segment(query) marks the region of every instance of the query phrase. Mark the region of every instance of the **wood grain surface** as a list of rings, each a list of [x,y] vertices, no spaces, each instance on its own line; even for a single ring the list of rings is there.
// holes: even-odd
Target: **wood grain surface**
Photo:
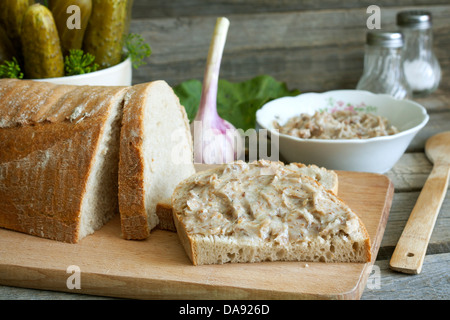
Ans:
[[[191,79],[203,79],[209,43],[213,32],[216,16],[225,15],[231,21],[219,77],[232,81],[244,81],[261,74],[268,74],[280,81],[286,82],[289,88],[297,89],[303,92],[316,91],[320,92],[336,89],[353,89],[362,75],[366,32],[367,6],[374,3],[345,6],[340,5],[335,0],[333,7],[326,4],[315,4],[320,10],[307,10],[314,6],[313,1],[299,1],[296,6],[299,10],[289,10],[289,5],[296,1],[283,1],[283,5],[267,5],[266,10],[238,11],[242,5],[235,4],[234,11],[230,9],[219,10],[216,6],[202,6],[201,1],[190,1],[183,6],[194,6],[184,14],[172,4],[168,5],[175,11],[149,18],[136,14],[140,17],[132,20],[130,28],[133,32],[141,34],[152,47],[152,55],[146,60],[147,64],[134,71],[132,80],[137,83],[164,78],[170,85],[176,85],[183,81]],[[396,15],[400,10],[409,9],[429,10],[433,14],[434,50],[444,71],[450,66],[448,27],[450,18],[450,6],[447,0],[447,4],[427,5],[405,7],[380,4],[381,8],[381,26],[383,30],[391,30],[396,28],[395,23]],[[449,72],[444,72],[441,87],[449,88]],[[254,1],[254,8],[263,7],[270,1]],[[149,8],[151,4],[146,5],[142,2],[135,5],[144,8]],[[215,13],[204,15],[202,10],[210,10]],[[271,11],[276,6],[279,10]],[[200,7],[195,12],[195,6]]]
[[[117,217],[94,234],[85,238],[78,244],[68,244],[35,237],[7,230],[0,230],[0,284],[12,286],[71,292],[75,292],[67,287],[66,282],[69,276],[66,269],[73,264],[80,268],[81,286],[76,293],[116,297],[143,299],[350,299],[359,299],[364,289],[383,236],[390,209],[393,193],[393,187],[391,181],[383,175],[365,173],[339,172],[339,196],[359,215],[366,226],[372,242],[373,261],[365,264],[357,263],[266,262],[260,263],[192,266],[180,243],[176,233],[158,230],[152,232],[150,238],[144,241],[129,241],[121,238],[119,221]]]

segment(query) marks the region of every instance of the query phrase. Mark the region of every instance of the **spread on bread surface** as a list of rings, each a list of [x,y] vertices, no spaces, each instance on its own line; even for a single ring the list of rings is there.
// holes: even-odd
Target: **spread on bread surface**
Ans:
[[[330,203],[333,199],[326,195],[329,191],[323,188],[317,188],[317,182],[311,179],[312,184],[302,184],[299,179],[302,175],[291,166],[276,162],[261,160],[251,163],[239,161],[224,166],[220,172],[198,174],[191,185],[184,210],[180,217],[188,233],[206,236],[213,235],[223,236],[232,235],[236,237],[257,239],[263,241],[273,241],[281,245],[291,242],[304,241],[311,237],[325,237],[342,232],[348,235],[353,233],[358,229],[359,223],[357,217],[343,206],[339,206],[340,212],[331,215],[329,208],[336,208],[335,204]]]

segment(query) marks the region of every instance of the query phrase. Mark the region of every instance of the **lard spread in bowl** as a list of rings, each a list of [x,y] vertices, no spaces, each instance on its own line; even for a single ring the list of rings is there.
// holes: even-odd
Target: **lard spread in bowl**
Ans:
[[[385,94],[375,94],[367,91],[357,90],[335,90],[322,93],[304,93],[294,97],[284,97],[270,101],[257,111],[256,118],[258,127],[269,131],[272,145],[277,144],[280,160],[287,162],[299,162],[307,164],[313,164],[335,170],[357,171],[379,173],[384,173],[390,170],[403,154],[416,134],[423,128],[428,121],[429,117],[424,107],[414,101],[397,99]]]

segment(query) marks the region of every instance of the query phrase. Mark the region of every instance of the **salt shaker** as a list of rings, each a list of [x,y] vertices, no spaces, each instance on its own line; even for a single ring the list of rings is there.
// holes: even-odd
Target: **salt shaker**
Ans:
[[[357,85],[356,89],[361,90],[366,90],[375,93],[381,93],[388,94],[398,99],[411,98],[411,90],[406,80],[402,66],[401,54],[403,46],[403,35],[399,32],[382,32],[373,30],[366,33],[366,41],[364,63],[364,71]]]
[[[397,25],[404,38],[404,48],[402,56],[404,72],[407,80],[411,88],[414,97],[426,96],[438,88],[441,77],[441,69],[438,61],[433,51],[432,17],[430,12],[425,11],[405,11],[397,13]]]

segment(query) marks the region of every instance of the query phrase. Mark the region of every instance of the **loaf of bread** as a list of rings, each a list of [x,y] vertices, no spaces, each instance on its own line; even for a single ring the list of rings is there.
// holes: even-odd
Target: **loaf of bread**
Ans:
[[[0,87],[0,227],[55,240],[74,243],[103,226],[118,210],[118,183],[119,139],[123,100],[127,88],[107,87],[67,86],[32,81],[1,79]]]
[[[194,172],[191,138],[186,114],[178,99],[168,84],[162,80],[130,87],[77,86],[57,85],[36,81],[1,79],[0,87],[0,227],[54,240],[75,243],[100,228],[116,214],[121,213],[122,231],[124,239],[144,239],[158,222],[155,211],[157,203],[171,196],[176,184]]]
[[[338,177],[336,173],[332,170],[328,170],[325,168],[314,165],[307,165],[300,163],[290,163],[285,168],[291,170],[310,177],[314,179],[321,184],[327,189],[337,195],[338,191]],[[176,232],[176,228],[173,219],[173,215],[171,199],[169,198],[157,203],[156,212],[159,220],[158,229],[169,231]]]
[[[262,160],[250,163],[238,161],[209,170],[199,172],[180,183],[174,191],[172,198],[174,221],[178,234],[188,256],[194,265],[217,264],[231,262],[291,261],[332,262],[368,262],[371,258],[371,249],[369,236],[361,220],[341,199],[314,179],[292,169],[292,165]]]
[[[157,203],[171,197],[174,189],[177,184],[194,173],[192,141],[187,116],[177,97],[169,86],[163,81],[156,81],[151,83],[136,85],[128,90],[125,98],[120,147],[119,186],[119,200],[122,232],[124,239],[140,240],[148,237],[152,229],[160,223],[156,212]]]

